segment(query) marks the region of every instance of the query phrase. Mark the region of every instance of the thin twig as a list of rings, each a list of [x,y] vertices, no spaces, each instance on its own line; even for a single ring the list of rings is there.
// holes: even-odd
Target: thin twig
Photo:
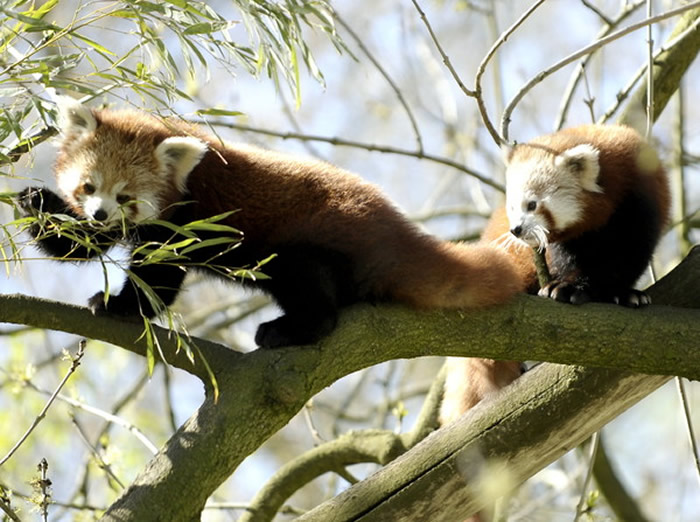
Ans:
[[[62,380],[51,396],[42,410],[32,423],[25,433],[15,445],[0,462],[0,468],[4,465],[27,439],[33,431],[44,418],[48,410],[58,396],[61,390],[71,376],[77,369],[84,354],[86,344],[86,340],[84,339],[79,342],[78,350],[75,357],[71,357],[71,366]]]
[[[698,448],[697,440],[695,434],[694,428],[692,424],[690,408],[684,382],[681,377],[677,377],[676,380],[680,401],[683,408],[684,416],[686,423],[688,436],[696,469],[696,476],[700,482],[700,452]]]
[[[566,88],[562,100],[554,126],[554,129],[559,130],[563,128],[573,97],[575,91],[585,72],[587,66],[594,53],[591,53],[582,58],[580,62],[580,68],[575,71],[572,75]],[[596,36],[596,40],[606,36],[619,25],[622,21],[635,12],[638,8],[642,6],[646,0],[639,0],[635,3],[624,4],[619,12],[614,19],[609,21],[605,26],[603,26]]]
[[[66,403],[75,408],[97,416],[107,421],[122,427],[132,433],[152,454],[156,454],[158,449],[138,427],[126,420],[101,409],[91,406],[61,394],[57,394],[54,398],[58,400]],[[38,387],[32,383],[28,381],[27,386],[36,391],[43,394],[47,394],[49,392]]]
[[[679,224],[673,229],[677,229],[677,238],[679,245],[679,251],[680,255],[686,255],[691,247],[689,219],[693,216],[688,216],[688,195],[686,189],[686,173],[684,160],[685,152],[685,122],[684,118],[685,102],[685,91],[684,82],[678,86],[672,133],[671,170],[671,191],[677,198],[677,204],[674,211],[674,220]]]
[[[590,442],[591,446],[590,451],[588,468],[585,476],[580,499],[576,509],[576,512],[574,522],[577,522],[583,513],[587,511],[587,494],[593,475],[593,469],[600,438],[600,432],[595,432],[591,437]]]
[[[542,71],[529,80],[512,99],[507,106],[502,117],[501,126],[501,133],[504,139],[508,140],[508,128],[511,120],[511,116],[514,109],[520,101],[533,87],[558,70],[586,55],[630,33],[654,23],[676,16],[692,9],[700,7],[700,0],[669,10],[663,13],[631,25],[612,34],[600,39],[585,47],[573,53],[556,63],[552,66]]]
[[[645,136],[648,140],[650,137],[654,119],[654,76],[653,72],[654,58],[654,51],[653,47],[654,43],[653,38],[653,28],[651,24],[647,28],[647,106],[646,129]],[[653,10],[652,0],[647,0],[647,17],[652,18]]]
[[[539,6],[543,4],[545,0],[537,0],[531,7],[512,24],[507,30],[503,32],[489,50],[479,65],[477,71],[475,78],[475,89],[472,94],[476,99],[482,118],[487,129],[498,146],[507,142],[497,131],[488,116],[487,111],[482,94],[481,79],[489,62],[503,43],[505,43],[510,36]]]
[[[501,192],[505,191],[503,185],[455,161],[423,152],[365,143],[342,139],[342,138],[274,131],[272,130],[217,120],[208,122],[210,125],[223,127],[246,132],[252,132],[275,137],[285,140],[291,139],[303,141],[316,141],[330,144],[336,146],[343,146],[361,149],[371,152],[378,152],[416,158],[442,164],[458,170]],[[190,119],[191,123],[201,124],[202,120]]]
[[[468,97],[476,97],[476,92],[467,88],[454,68],[449,58],[441,46],[437,37],[425,13],[416,0],[412,0],[413,3],[422,21],[429,33],[433,42],[442,58],[443,62],[459,87]]]
[[[40,500],[38,505],[43,522],[48,522],[48,508],[51,503],[51,495],[52,497],[51,489],[52,483],[48,476],[48,463],[46,459],[42,458],[37,468],[40,474],[40,478],[33,483],[40,494]]]
[[[410,122],[413,129],[416,141],[417,150],[423,152],[424,148],[421,134],[416,120],[411,109],[406,100],[402,92],[387,72],[364,44],[360,38],[336,11],[333,11],[334,17],[345,30],[353,38],[360,49],[386,81],[394,92],[399,102],[402,106]]]
[[[648,63],[640,67],[625,87],[617,93],[615,102],[601,117],[598,121],[601,123],[607,122],[629,96],[631,91],[648,70]],[[696,21],[679,34],[668,41],[654,54],[653,62],[655,63],[662,54],[667,52],[682,41],[691,33],[699,30],[700,26],[700,17]]]
[[[175,411],[173,403],[171,379],[172,368],[168,365],[162,365],[163,373],[163,381],[166,415],[170,429],[173,433],[178,430],[178,426],[175,415]]]
[[[603,20],[605,24],[609,26],[615,23],[608,17],[599,9],[587,0],[581,0],[582,4],[595,13],[599,17]]]
[[[21,519],[11,507],[8,498],[2,494],[0,489],[0,510],[2,510],[8,518],[14,522],[22,522]]]
[[[78,432],[82,441],[92,454],[100,469],[104,470],[108,478],[115,482],[123,490],[125,486],[112,470],[111,465],[104,460],[99,450],[94,446],[91,443],[88,439],[82,427],[77,421],[76,417],[72,417],[72,422]]]
[[[586,97],[584,100],[584,102],[589,109],[591,120],[594,123],[596,119],[595,116],[594,106],[595,98],[592,94],[588,80],[588,79],[582,64],[582,75],[586,92]]]
[[[311,411],[313,407],[313,398],[306,403],[302,409],[307,426],[311,434],[314,441],[314,446],[317,446],[325,442],[325,441],[316,427],[314,423],[311,415]]]

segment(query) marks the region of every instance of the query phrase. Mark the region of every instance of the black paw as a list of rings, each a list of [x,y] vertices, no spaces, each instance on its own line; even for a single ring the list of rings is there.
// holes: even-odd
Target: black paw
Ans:
[[[336,320],[332,318],[327,318],[321,321],[312,325],[305,321],[285,315],[271,321],[260,324],[256,333],[255,340],[256,344],[262,348],[275,348],[294,345],[305,345],[315,343],[334,329]]]
[[[298,335],[294,326],[287,316],[283,316],[274,320],[260,324],[256,332],[255,341],[257,345],[263,348],[275,348],[292,345],[303,344],[298,342]]]
[[[651,299],[649,295],[642,291],[631,289],[614,297],[614,302],[622,306],[634,308],[638,308],[650,305],[651,303]]]
[[[87,306],[93,315],[99,315],[103,314],[107,312],[104,301],[104,292],[100,291],[89,298]]]
[[[542,297],[546,297],[556,301],[578,305],[592,301],[592,297],[589,291],[583,286],[568,282],[554,280],[540,289],[538,295]]]
[[[24,217],[36,215],[37,212],[41,210],[42,203],[43,199],[41,193],[43,189],[36,187],[27,187],[18,194],[17,202],[23,216]]]
[[[65,202],[57,195],[53,192],[45,188],[37,187],[27,187],[18,194],[18,205],[24,217],[35,216],[40,212],[55,213],[65,213],[67,208]]]
[[[106,305],[104,298],[105,297],[104,292],[100,291],[89,298],[87,306],[93,315],[111,314],[126,317],[133,317],[143,315],[138,306],[135,307],[130,305],[122,300],[119,295],[111,295]]]

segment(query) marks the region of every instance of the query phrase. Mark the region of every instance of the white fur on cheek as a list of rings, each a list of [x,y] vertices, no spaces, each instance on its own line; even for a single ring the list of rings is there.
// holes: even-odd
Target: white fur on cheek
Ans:
[[[552,218],[555,230],[565,230],[579,221],[582,216],[582,209],[580,201],[575,192],[568,193],[562,189],[545,198],[543,201]]]
[[[80,186],[82,178],[82,172],[78,169],[73,168],[57,173],[56,179],[59,190],[69,199],[74,199],[74,194],[77,188]]]

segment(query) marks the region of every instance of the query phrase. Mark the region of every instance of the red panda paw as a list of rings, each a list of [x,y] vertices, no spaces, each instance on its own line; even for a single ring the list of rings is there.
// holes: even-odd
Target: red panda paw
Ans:
[[[285,315],[271,321],[260,324],[256,333],[255,340],[260,348],[275,348],[294,345],[306,345],[315,343],[328,334],[335,328],[337,318],[334,316],[313,318]]]
[[[136,317],[141,316],[152,317],[155,315],[150,306],[143,307],[139,307],[138,301],[133,302],[129,299],[129,295],[111,295],[105,304],[105,296],[103,290],[93,295],[88,301],[88,307],[93,315],[103,315],[107,313],[124,317],[128,317],[132,316]]]
[[[59,196],[48,189],[40,187],[28,187],[21,191],[17,197],[17,202],[23,216],[36,216],[38,212],[59,213],[66,213],[66,204]]]
[[[585,286],[564,281],[553,280],[539,290],[538,295],[542,297],[546,297],[556,301],[578,305],[592,301],[592,296]]]
[[[633,289],[631,289],[622,293],[614,298],[614,302],[622,306],[633,308],[639,308],[647,306],[651,304],[651,297],[645,292]]]
[[[88,307],[93,315],[100,315],[106,313],[107,311],[104,301],[104,292],[100,291],[88,299]]]

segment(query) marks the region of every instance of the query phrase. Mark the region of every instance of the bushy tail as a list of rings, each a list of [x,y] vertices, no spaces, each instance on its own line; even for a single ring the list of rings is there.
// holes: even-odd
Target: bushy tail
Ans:
[[[399,275],[397,280],[401,282],[393,293],[397,299],[419,308],[478,308],[502,304],[510,300],[515,294],[524,290],[521,278],[512,262],[505,253],[490,245],[478,244],[461,244],[437,241],[428,249],[422,249],[412,252],[412,262],[406,264],[412,271]]]

